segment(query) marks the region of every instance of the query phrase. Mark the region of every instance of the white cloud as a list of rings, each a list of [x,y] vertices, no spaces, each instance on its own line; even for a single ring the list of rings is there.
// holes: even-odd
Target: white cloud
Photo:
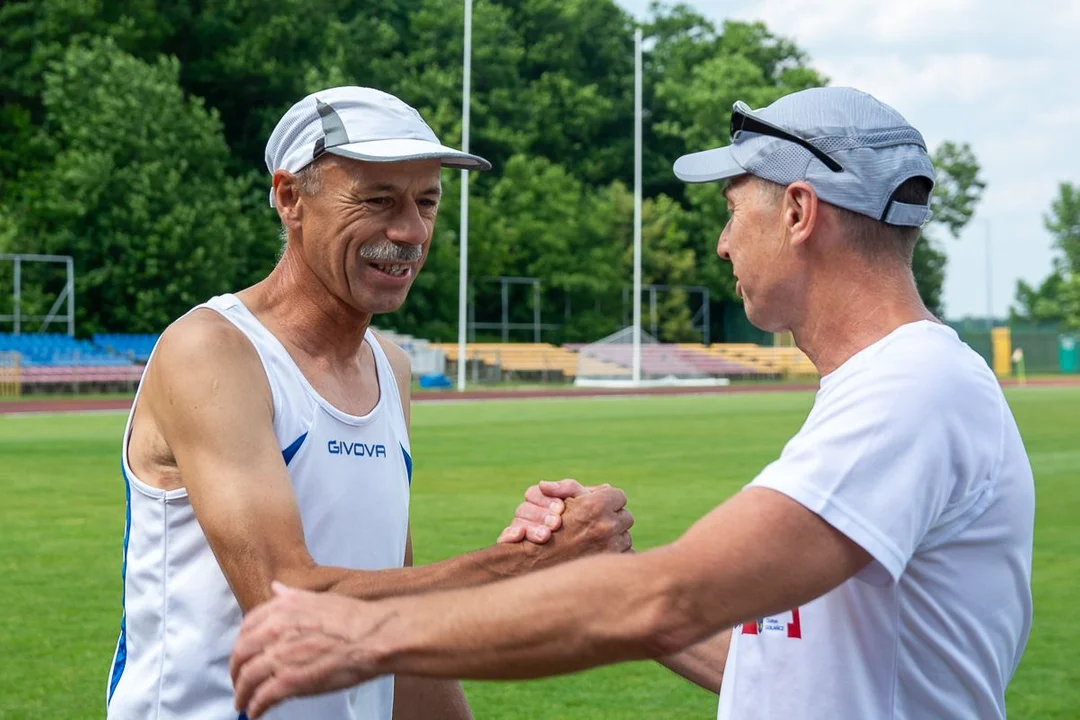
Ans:
[[[985,309],[985,234],[992,228],[993,305],[996,313],[1004,314],[1012,300],[1018,277],[1037,283],[1050,271],[1051,239],[1041,223],[1061,181],[1080,182],[1080,144],[1073,140],[1080,123],[1080,65],[1075,42],[1080,35],[1080,0],[891,0],[682,0],[718,23],[727,18],[764,21],[772,32],[791,39],[809,54],[811,66],[823,72],[833,85],[852,85],[869,92],[891,105],[922,131],[932,148],[944,140],[971,143],[988,186],[975,218],[959,240],[944,242],[950,257],[945,290],[949,314],[982,314]],[[617,0],[638,17],[645,17],[648,0]]]
[[[946,35],[970,22],[977,0],[906,0],[902,2],[880,2],[876,0],[838,0],[810,5],[804,0],[764,0],[754,4],[753,15],[765,21],[767,25],[782,34],[793,35],[808,44],[843,39],[857,33],[863,42],[894,44],[913,39],[924,40],[928,37]]]
[[[1035,123],[1043,129],[1056,129],[1074,131],[1080,126],[1080,103],[1061,107],[1045,106],[1035,109],[1034,114]]]
[[[1001,87],[1043,78],[1047,71],[1047,63],[1041,59],[1013,61],[996,58],[984,52],[960,52],[904,56],[898,53],[886,54],[865,54],[855,57],[824,57],[814,63],[835,85],[851,85],[867,91],[894,106],[903,113],[903,109],[942,101],[967,104],[985,100],[996,102],[1001,96]]]

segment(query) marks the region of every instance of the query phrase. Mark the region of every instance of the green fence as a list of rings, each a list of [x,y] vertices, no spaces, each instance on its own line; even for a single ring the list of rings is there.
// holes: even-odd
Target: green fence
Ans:
[[[1056,373],[1062,370],[1059,350],[1061,331],[1057,328],[1012,326],[1011,331],[1011,343],[1013,350],[1022,348],[1026,371],[1030,373]]]
[[[981,356],[991,368],[993,365],[991,335],[989,330],[976,330],[960,328],[955,328],[961,340],[967,344]]]
[[[1015,325],[1010,327],[1011,345],[1012,353],[1021,348],[1024,358],[1026,373],[1078,373],[1078,358],[1077,335],[1065,333],[1058,327],[1048,327]],[[951,324],[957,332],[960,338],[982,356],[992,368],[993,365],[991,335],[989,330],[984,327],[980,328],[971,323]]]

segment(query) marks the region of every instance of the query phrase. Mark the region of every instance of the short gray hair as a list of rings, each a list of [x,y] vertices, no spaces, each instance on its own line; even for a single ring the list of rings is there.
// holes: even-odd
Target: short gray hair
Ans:
[[[297,190],[301,196],[313,196],[321,191],[323,180],[322,163],[320,158],[304,167],[294,174]],[[282,251],[288,243],[288,228],[282,223],[279,235]]]
[[[920,235],[920,228],[889,225],[874,218],[841,208],[822,200],[835,212],[852,246],[866,258],[872,262],[896,260],[911,264],[915,246]],[[928,202],[932,189],[930,181],[924,177],[912,177],[900,185],[894,193],[893,198],[896,202],[924,205]],[[786,186],[755,177],[760,192],[767,198],[778,203],[786,192]]]

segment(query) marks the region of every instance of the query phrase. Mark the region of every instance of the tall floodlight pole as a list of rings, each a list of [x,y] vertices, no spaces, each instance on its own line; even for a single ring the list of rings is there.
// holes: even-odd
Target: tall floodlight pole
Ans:
[[[989,219],[986,219],[986,226],[985,251],[986,261],[986,287],[987,319],[988,327],[993,327],[992,281],[991,250],[991,225]]]
[[[639,27],[635,32],[635,96],[634,119],[634,219],[633,240],[634,244],[633,293],[633,345],[632,378],[635,385],[641,382],[641,286],[642,282],[641,263],[642,149],[642,32]]]
[[[461,173],[460,209],[459,284],[459,312],[457,388],[460,392],[465,389],[467,359],[466,355],[467,323],[468,248],[468,171],[463,169]],[[471,81],[472,7],[472,0],[465,0],[464,25],[464,45],[462,115],[462,152],[469,152],[469,121]]]

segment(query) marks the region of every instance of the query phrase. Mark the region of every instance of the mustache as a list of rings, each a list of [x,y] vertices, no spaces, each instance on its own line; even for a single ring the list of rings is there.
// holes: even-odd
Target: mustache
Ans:
[[[417,245],[388,242],[380,244],[370,244],[362,246],[358,253],[358,257],[365,260],[380,262],[396,262],[409,263],[419,261],[423,255],[423,246]]]

